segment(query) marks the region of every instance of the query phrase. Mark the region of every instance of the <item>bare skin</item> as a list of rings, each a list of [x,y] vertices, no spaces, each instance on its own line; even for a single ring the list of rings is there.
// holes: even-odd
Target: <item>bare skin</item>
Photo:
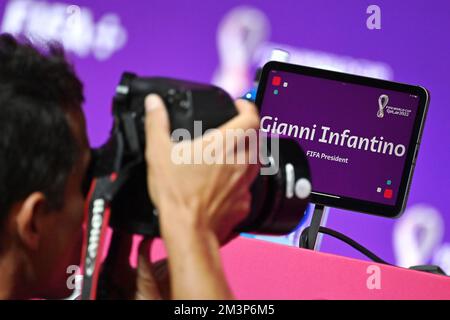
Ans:
[[[81,151],[81,155],[69,176],[65,186],[63,206],[58,210],[49,210],[47,197],[41,192],[37,191],[30,194],[25,198],[13,205],[4,222],[0,233],[2,244],[2,250],[0,254],[0,299],[61,298],[68,297],[71,293],[66,284],[68,266],[79,264],[82,239],[82,231],[83,211],[85,199],[82,190],[82,181],[89,163],[90,155],[84,120],[84,115],[80,112],[67,114],[67,118]]]
[[[147,112],[146,121],[148,178],[151,198],[159,210],[162,236],[168,252],[168,261],[162,261],[152,264],[149,257],[150,240],[145,240],[140,244],[137,270],[131,270],[125,250],[124,264],[118,266],[118,284],[127,289],[126,299],[162,299],[166,298],[183,299],[227,299],[233,297],[224,275],[218,249],[232,234],[233,227],[243,219],[249,211],[250,201],[249,187],[259,169],[254,165],[198,165],[186,166],[174,165],[170,160],[171,144],[167,114],[161,100],[156,96],[149,96],[146,101]],[[82,192],[82,182],[89,163],[90,155],[83,113],[67,114],[69,124],[81,150],[81,157],[68,178],[64,192],[64,206],[57,212],[47,210],[47,199],[43,193],[36,191],[13,205],[0,232],[2,244],[0,255],[0,299],[61,298],[69,296],[71,292],[67,287],[67,266],[79,264],[85,198]],[[240,114],[222,126],[220,130],[231,128],[257,128],[260,122],[254,104],[239,100],[236,104]],[[193,140],[193,144],[202,142]]]
[[[233,296],[226,280],[220,259],[219,250],[220,244],[229,239],[232,229],[249,214],[251,196],[249,189],[259,170],[258,165],[240,164],[227,165],[219,164],[210,165],[206,164],[176,165],[170,160],[170,153],[173,146],[170,137],[168,116],[162,100],[157,96],[151,95],[146,98],[146,119],[148,178],[150,195],[159,211],[161,231],[168,253],[172,299],[229,299]],[[259,117],[255,105],[243,100],[239,100],[235,103],[240,114],[218,128],[224,132],[228,129],[257,129],[259,125]],[[188,143],[205,143],[201,138]],[[235,152],[234,144],[227,152]],[[255,150],[245,150],[244,152],[255,152]]]

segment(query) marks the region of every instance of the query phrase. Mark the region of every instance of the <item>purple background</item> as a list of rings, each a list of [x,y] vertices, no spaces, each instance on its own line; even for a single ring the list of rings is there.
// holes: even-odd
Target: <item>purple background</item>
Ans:
[[[332,80],[316,78],[284,72],[272,72],[269,76],[261,111],[263,116],[268,115],[278,118],[278,125],[283,122],[312,129],[313,125],[317,125],[314,140],[295,138],[307,153],[308,150],[349,159],[347,163],[309,157],[314,191],[392,205],[395,203],[407,154],[407,152],[401,157],[387,154],[371,152],[369,142],[369,150],[360,150],[332,144],[319,142],[322,136],[322,126],[329,127],[328,138],[331,132],[340,133],[346,129],[350,130],[350,135],[371,139],[374,135],[378,141],[383,136],[385,142],[391,142],[395,145],[402,144],[408,149],[419,99],[411,98],[410,94],[352,84]],[[388,94],[388,106],[404,108],[411,110],[410,116],[406,117],[386,113],[383,118],[377,118],[378,99],[381,94]],[[383,198],[383,192],[376,193],[377,187],[394,189],[394,196],[390,199]],[[281,76],[281,86],[272,85],[273,76]],[[387,180],[393,181],[391,186],[386,185]],[[288,82],[288,87],[283,87],[284,82]],[[278,95],[274,94],[274,89],[278,90]]]
[[[216,1],[169,1],[165,0],[147,1],[108,1],[76,0],[65,3],[86,7],[92,12],[95,23],[108,12],[116,14],[127,33],[127,40],[123,47],[117,50],[107,59],[98,60],[90,53],[84,55],[76,54],[70,55],[85,86],[86,102],[84,107],[87,116],[89,136],[93,145],[98,145],[106,139],[111,123],[110,110],[111,98],[122,70],[131,70],[143,75],[161,75],[210,82],[223,59],[218,50],[217,36],[221,21],[233,9],[244,4],[248,7],[254,8],[266,16],[270,30],[266,40],[293,47],[323,52],[341,57],[350,57],[382,62],[390,66],[395,81],[421,84],[431,91],[431,102],[409,200],[409,209],[421,203],[438,212],[445,221],[443,235],[425,258],[429,262],[432,252],[445,243],[450,243],[450,220],[447,203],[450,193],[450,149],[449,145],[450,129],[448,122],[450,115],[449,100],[450,42],[447,35],[450,30],[450,1],[375,1],[381,7],[381,30],[369,30],[366,26],[367,8],[373,1],[281,1],[238,0]],[[407,218],[407,214],[400,220],[392,220],[340,210],[331,209],[327,224],[358,240],[388,261],[395,262],[395,252],[393,244],[393,233],[397,224]],[[327,237],[321,248],[325,251],[360,257],[352,249]],[[12,2],[1,0],[0,5],[0,19],[6,16],[5,7]],[[52,28],[48,19],[36,24],[42,28]],[[243,73],[250,80],[252,76],[250,69]],[[107,41],[109,37],[99,37],[100,40]],[[406,251],[415,249],[404,247]]]

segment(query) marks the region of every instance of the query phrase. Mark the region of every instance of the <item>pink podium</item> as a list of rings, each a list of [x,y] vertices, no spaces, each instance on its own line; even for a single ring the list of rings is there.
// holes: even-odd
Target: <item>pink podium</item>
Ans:
[[[222,257],[228,279],[237,298],[242,299],[450,299],[450,277],[437,275],[348,258],[339,256],[271,243],[264,241],[238,237],[222,249]],[[161,258],[164,254],[164,248],[159,240],[153,248],[153,258]]]

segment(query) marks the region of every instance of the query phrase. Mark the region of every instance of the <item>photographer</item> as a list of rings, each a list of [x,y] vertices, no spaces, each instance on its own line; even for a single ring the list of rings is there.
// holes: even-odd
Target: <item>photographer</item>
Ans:
[[[0,35],[0,295],[0,299],[63,298],[70,294],[66,284],[68,266],[78,264],[80,260],[83,216],[86,194],[84,180],[90,161],[90,152],[82,108],[83,98],[82,86],[58,45],[49,45],[44,54],[25,40],[22,44],[9,35]],[[244,218],[250,209],[250,186],[258,171],[258,165],[239,164],[231,165],[207,164],[175,165],[170,158],[172,145],[167,114],[163,101],[157,96],[151,95],[146,98],[146,156],[150,196],[159,213],[161,233],[168,252],[168,271],[170,275],[170,290],[161,286],[157,272],[150,263],[148,256],[150,240],[143,241],[139,249],[138,266],[131,282],[124,274],[117,274],[127,288],[127,298],[158,299],[168,297],[163,294],[170,291],[170,299],[225,299],[233,297],[227,284],[220,260],[219,247],[231,237],[232,228]],[[245,101],[236,101],[239,115],[223,125],[219,130],[259,128],[259,118],[255,106]],[[236,151],[237,140],[226,152],[244,152],[250,157],[251,150]],[[205,143],[201,138],[190,142],[193,147]],[[128,255],[123,262],[128,266]]]

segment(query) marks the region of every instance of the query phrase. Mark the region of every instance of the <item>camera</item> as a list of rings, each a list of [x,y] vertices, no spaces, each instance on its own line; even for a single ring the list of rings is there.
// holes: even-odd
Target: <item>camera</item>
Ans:
[[[110,137],[104,145],[93,151],[93,174],[97,181],[107,181],[111,186],[109,192],[107,187],[99,189],[105,192],[105,197],[110,204],[110,226],[114,229],[120,229],[128,232],[150,236],[159,236],[157,213],[148,195],[145,156],[145,138],[144,123],[145,115],[144,100],[147,95],[153,93],[158,94],[163,100],[167,108],[171,130],[182,128],[188,130],[193,138],[209,129],[218,127],[238,114],[233,101],[224,90],[214,86],[160,77],[144,78],[131,73],[124,73],[118,86],[113,101],[113,109],[114,123]],[[291,139],[269,138],[278,140],[279,157],[273,156],[269,147],[266,163],[270,166],[276,165],[279,169],[272,175],[258,175],[251,188],[252,198],[251,211],[247,218],[236,228],[236,232],[253,232],[275,234],[286,234],[296,227],[303,216],[309,199],[308,184],[310,180],[309,168],[306,156],[297,143]],[[199,133],[194,130],[194,121],[201,121],[203,130]],[[307,190],[299,193],[296,189],[303,188]],[[304,184],[299,187],[299,180]]]
[[[87,195],[86,218],[86,235],[83,247],[83,278],[82,299],[91,299],[102,298],[111,290],[108,278],[109,271],[114,265],[123,234],[138,234],[148,237],[159,237],[158,212],[151,202],[148,191],[145,155],[145,99],[148,94],[158,94],[163,100],[168,112],[171,131],[185,128],[193,139],[203,134],[206,130],[216,128],[237,115],[234,102],[226,92],[218,87],[185,81],[158,77],[144,78],[131,73],[124,73],[118,86],[113,101],[112,109],[114,120],[110,136],[106,143],[100,147],[92,150],[92,159],[85,187]],[[235,228],[235,232],[248,232],[272,234],[286,234],[296,227],[303,217],[311,193],[310,173],[306,155],[294,140],[267,136],[266,152],[259,155],[262,168],[271,173],[257,176],[251,187],[252,200],[250,214]],[[108,252],[107,258],[100,269],[101,254],[108,225],[113,229],[113,235]],[[201,130],[195,130],[195,121],[201,121]],[[99,282],[100,291],[97,296],[97,286]]]

